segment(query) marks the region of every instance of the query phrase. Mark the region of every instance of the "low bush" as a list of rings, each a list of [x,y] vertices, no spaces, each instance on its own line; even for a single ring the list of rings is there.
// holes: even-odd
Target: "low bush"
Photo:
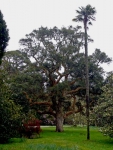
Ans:
[[[11,100],[1,100],[0,107],[0,143],[4,143],[8,142],[9,139],[13,137],[15,137],[16,131],[16,126],[19,124],[20,120],[20,115],[19,110],[20,112],[20,107],[15,105],[13,101]]]

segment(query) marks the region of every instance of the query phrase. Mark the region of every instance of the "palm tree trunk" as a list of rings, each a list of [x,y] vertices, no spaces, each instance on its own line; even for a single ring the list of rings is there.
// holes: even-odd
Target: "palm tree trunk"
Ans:
[[[87,23],[84,24],[85,34],[85,57],[86,71],[86,112],[87,126],[87,140],[91,139],[90,138],[90,134],[89,123],[89,73],[88,60],[88,50],[87,37]]]

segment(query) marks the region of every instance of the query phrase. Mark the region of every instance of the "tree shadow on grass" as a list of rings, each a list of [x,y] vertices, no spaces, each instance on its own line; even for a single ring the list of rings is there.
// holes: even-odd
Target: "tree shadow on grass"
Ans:
[[[27,148],[27,150],[78,150],[78,147],[76,146],[69,148],[71,147],[64,147],[58,146],[54,144],[39,144],[35,145],[29,145]]]

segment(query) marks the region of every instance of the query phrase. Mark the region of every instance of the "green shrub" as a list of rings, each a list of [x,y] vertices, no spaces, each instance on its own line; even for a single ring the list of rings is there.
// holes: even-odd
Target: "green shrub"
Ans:
[[[5,82],[6,80],[5,72],[1,70],[0,71],[0,143],[6,143],[10,138],[15,136],[16,130],[16,128],[19,124],[21,117],[21,108],[20,106],[15,104],[12,99],[11,101],[10,99],[12,92],[11,90],[10,92],[9,85]]]
[[[19,110],[20,112],[20,107],[15,105],[13,101],[11,100],[1,100],[0,107],[0,115],[1,113],[0,120],[0,143],[4,143],[8,142],[8,141],[10,138],[15,136],[16,135],[17,127],[20,121],[20,115]]]
[[[102,88],[103,92],[99,99],[98,104],[99,105],[95,106],[94,110],[95,114],[95,118],[97,118],[95,120],[97,125],[101,127],[101,130],[100,131],[105,135],[110,136],[108,137],[113,138],[113,72],[109,73],[106,79],[106,80],[105,84],[106,83]]]

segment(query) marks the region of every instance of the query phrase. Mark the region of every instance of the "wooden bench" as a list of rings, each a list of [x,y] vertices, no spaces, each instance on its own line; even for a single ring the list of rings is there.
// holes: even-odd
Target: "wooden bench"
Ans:
[[[34,135],[32,134],[38,134],[40,138],[40,132],[42,131],[40,127],[40,125],[41,121],[36,119],[32,120],[30,120],[24,123],[23,124],[21,128],[21,132],[20,130],[21,136],[26,136],[24,137],[30,138]]]

